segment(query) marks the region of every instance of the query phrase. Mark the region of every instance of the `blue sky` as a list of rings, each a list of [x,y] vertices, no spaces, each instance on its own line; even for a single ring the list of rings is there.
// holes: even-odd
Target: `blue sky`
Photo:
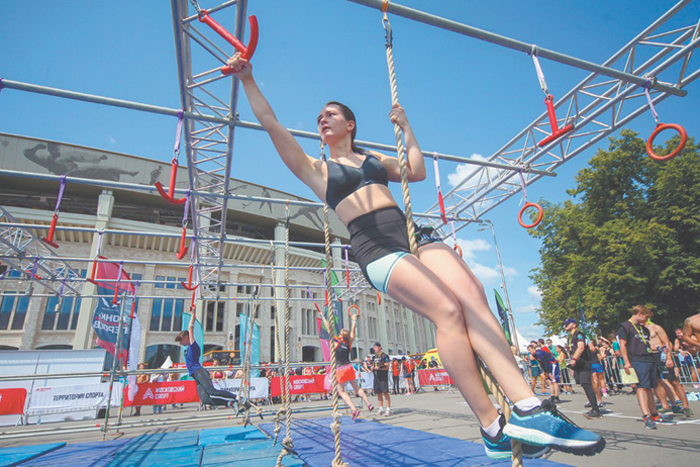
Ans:
[[[0,78],[177,108],[179,101],[170,2],[124,0],[117,2],[27,0],[22,2],[4,2],[0,23]],[[315,117],[325,101],[336,100],[349,104],[358,116],[358,139],[392,144],[394,134],[388,118],[390,95],[380,12],[342,0],[251,0],[247,11],[258,16],[261,37],[253,62],[255,75],[283,125],[315,132]],[[531,60],[527,55],[404,19],[391,16],[399,96],[423,149],[467,157],[478,155],[488,157],[544,111],[543,98]],[[432,1],[404,0],[398,3],[600,64],[675,3],[667,0],[644,1],[478,1],[466,0]],[[167,161],[171,156],[176,122],[173,118],[7,90],[0,92],[0,131],[117,151]],[[541,331],[535,326],[539,296],[528,276],[539,263],[539,245],[516,222],[520,199],[516,196],[486,215],[495,225],[516,325],[526,337],[538,337]],[[314,195],[285,169],[264,133],[238,128],[236,133],[233,177],[271,186],[312,199]],[[501,287],[492,233],[469,227],[458,233],[469,264],[481,278],[492,301],[492,288]],[[527,189],[530,200],[563,201],[575,183],[575,175],[596,151],[590,149],[559,169],[557,179],[544,179]],[[690,84],[686,98],[669,98],[657,108],[663,120],[684,124],[692,137],[699,131],[700,83]],[[585,72],[542,60],[549,87],[556,100],[586,76]],[[436,200],[435,188],[431,172],[425,182],[411,186],[414,211],[424,211]],[[653,119],[646,114],[628,125],[645,137],[653,130]],[[459,168],[453,163],[440,163],[444,191]],[[678,19],[699,18],[697,0],[678,15]],[[215,19],[233,31],[233,9],[230,14],[218,14]],[[239,109],[242,120],[255,120],[243,97]],[[316,143],[303,141],[304,148],[313,156],[319,151]],[[204,8],[216,3],[201,1]]]

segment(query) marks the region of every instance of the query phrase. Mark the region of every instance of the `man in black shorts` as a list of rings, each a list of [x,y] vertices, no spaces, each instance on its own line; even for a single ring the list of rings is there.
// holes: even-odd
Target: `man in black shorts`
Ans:
[[[591,352],[586,341],[585,334],[579,330],[576,321],[569,318],[564,322],[565,330],[571,334],[570,340],[571,358],[567,366],[573,369],[576,383],[581,385],[591,406],[591,410],[583,415],[589,419],[595,419],[603,417],[598,405],[596,394],[592,386]]]
[[[381,344],[378,342],[373,345],[374,353],[372,369],[374,373],[374,393],[377,395],[379,408],[378,415],[383,415],[387,416],[391,415],[391,403],[389,391],[389,380],[388,376],[389,372],[390,360],[389,356],[383,352]]]
[[[639,305],[632,308],[632,317],[619,325],[617,332],[620,342],[620,350],[624,363],[624,369],[627,374],[631,374],[630,370],[634,368],[639,380],[636,393],[646,429],[656,429],[656,424],[664,421],[658,414],[652,390],[657,387],[657,375],[656,366],[650,346],[651,333],[644,325],[652,314],[645,306]]]

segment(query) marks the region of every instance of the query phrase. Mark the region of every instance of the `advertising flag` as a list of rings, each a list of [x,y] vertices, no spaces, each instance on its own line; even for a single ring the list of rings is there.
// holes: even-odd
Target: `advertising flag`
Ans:
[[[509,323],[508,316],[508,311],[503,302],[498,292],[494,289],[496,300],[497,309],[501,324],[508,342],[512,345],[512,341]]]

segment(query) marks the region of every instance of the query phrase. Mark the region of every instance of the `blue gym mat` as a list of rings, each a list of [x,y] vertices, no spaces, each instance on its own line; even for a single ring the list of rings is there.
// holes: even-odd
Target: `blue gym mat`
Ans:
[[[114,454],[130,442],[132,440],[126,439],[109,441],[84,443],[67,445],[62,448],[45,453],[39,457],[22,463],[20,467],[38,467],[42,466],[65,467],[106,467],[112,459]]]
[[[0,449],[0,467],[8,467],[17,465],[22,462],[32,459],[65,446],[66,443],[53,443],[47,444],[29,446],[15,447]]]
[[[273,467],[281,451],[281,446],[272,446],[273,441],[264,432],[253,426],[246,427],[236,426],[227,428],[170,432],[158,432],[142,435],[135,438],[67,445],[60,443],[0,449],[0,467],[19,465],[23,467],[161,467],[167,466],[188,467]],[[286,467],[304,467],[304,462],[295,456],[287,456],[281,464]]]
[[[343,460],[353,467],[417,467],[494,466],[511,466],[511,460],[497,461],[488,458],[485,454],[483,445],[415,430],[387,425],[372,421],[360,420],[353,422],[350,417],[342,417],[341,442]],[[302,460],[310,467],[326,467],[331,465],[334,454],[334,438],[330,428],[332,418],[300,420],[292,422],[292,436],[295,449]],[[529,467],[553,467],[566,465],[542,459],[526,459],[523,463]],[[260,424],[261,429],[273,436],[274,424]]]

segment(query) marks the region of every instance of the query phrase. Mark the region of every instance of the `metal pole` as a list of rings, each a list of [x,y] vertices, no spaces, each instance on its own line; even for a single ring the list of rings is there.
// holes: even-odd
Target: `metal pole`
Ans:
[[[493,223],[489,220],[488,222],[491,228],[494,239],[494,243],[498,259],[502,282],[507,305],[508,309],[508,317],[510,321],[512,329],[512,335],[511,337],[514,344],[519,352],[519,346],[516,329],[514,323],[511,305],[507,288],[503,267],[494,227]]]
[[[102,440],[105,441],[108,429],[109,414],[111,406],[111,399],[113,390],[113,386],[116,368],[120,363],[119,358],[121,347],[121,340],[125,305],[126,293],[124,293],[121,298],[119,320],[117,334],[117,339],[114,356],[110,373],[110,381],[105,417],[105,422],[102,428]]]
[[[180,110],[165,107],[82,93],[16,81],[3,79],[2,83],[4,88],[88,102],[177,117]],[[244,128],[265,131],[261,124],[237,119],[230,119],[189,112],[184,112],[184,118],[222,124],[232,127],[237,126]],[[501,164],[488,161],[476,160],[434,152],[424,151],[422,156],[432,158],[435,154],[439,159],[468,164],[495,168],[503,170],[520,171],[523,167],[517,167],[506,164]],[[396,153],[396,147],[391,145],[360,140],[355,140],[359,146],[392,152]],[[294,136],[310,139],[320,140],[320,136],[316,133],[288,128],[286,129]],[[524,169],[529,172],[538,175],[556,177],[555,173],[545,171]],[[105,186],[121,184],[117,182],[102,182],[98,185]],[[215,193],[207,193],[199,195],[213,197],[222,197]],[[152,187],[132,184],[135,186],[155,191]],[[175,193],[184,193],[186,189],[176,189]],[[97,184],[93,180],[92,184]]]
[[[646,78],[623,72],[587,61],[553,51],[548,49],[540,48],[535,45],[503,36],[470,26],[390,2],[388,8],[388,12],[409,19],[444,29],[484,41],[529,54],[535,52],[538,57],[551,60],[560,63],[642,86],[648,83]],[[685,96],[688,92],[675,86],[657,82],[652,78],[651,88],[678,96]],[[352,2],[380,10],[384,2],[380,0],[348,0]],[[682,0],[672,9],[677,11],[692,0]]]

